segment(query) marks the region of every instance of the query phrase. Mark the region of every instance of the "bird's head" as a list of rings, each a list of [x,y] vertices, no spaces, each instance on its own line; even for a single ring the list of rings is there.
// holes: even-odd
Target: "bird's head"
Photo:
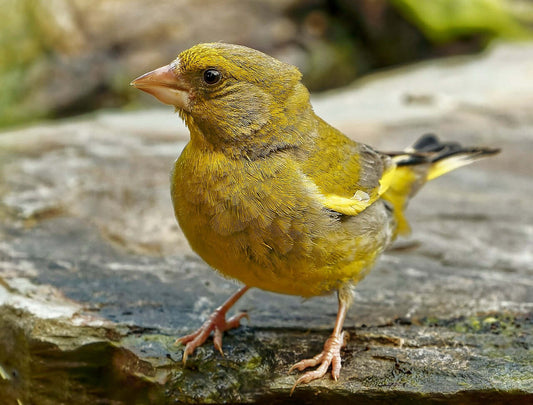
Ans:
[[[174,106],[191,130],[198,130],[212,143],[228,143],[243,142],[260,132],[262,128],[271,124],[277,127],[290,126],[288,110],[297,110],[309,106],[309,94],[300,82],[301,74],[296,67],[289,65],[258,51],[242,46],[219,43],[198,44],[183,52],[170,64],[145,74],[134,80],[131,84],[137,88],[151,94],[164,103]]]

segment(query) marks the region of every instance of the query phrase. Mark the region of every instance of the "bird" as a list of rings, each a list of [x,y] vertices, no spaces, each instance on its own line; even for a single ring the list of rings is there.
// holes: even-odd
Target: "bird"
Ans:
[[[343,327],[347,311],[352,303],[354,286],[367,275],[382,252],[399,236],[411,231],[404,213],[409,201],[425,183],[450,171],[499,152],[498,148],[466,147],[454,142],[443,142],[433,134],[422,135],[411,147],[399,152],[380,152],[370,146],[351,139],[316,115],[310,102],[310,93],[301,81],[302,75],[297,68],[259,51],[243,46],[218,42],[198,44],[182,52],[169,64],[142,75],[131,82],[133,86],[174,107],[190,132],[190,139],[175,162],[170,178],[171,198],[177,220],[192,249],[210,266],[224,276],[241,282],[243,286],[214,311],[197,331],[177,339],[176,344],[184,345],[183,362],[214,333],[213,346],[222,353],[222,332],[239,326],[245,312],[226,318],[227,312],[246,291],[252,288],[307,298],[337,293],[338,311],[332,334],[324,343],[323,350],[314,357],[297,362],[289,369],[305,372],[296,379],[291,394],[297,386],[324,377],[330,368],[334,380],[339,379],[341,368],[341,351],[348,339]]]

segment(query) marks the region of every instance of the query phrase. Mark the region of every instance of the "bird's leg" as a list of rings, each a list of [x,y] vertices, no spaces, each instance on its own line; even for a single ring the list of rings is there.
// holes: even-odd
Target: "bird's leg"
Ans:
[[[240,324],[240,320],[244,317],[248,317],[247,313],[240,313],[235,315],[227,320],[225,318],[227,312],[250,287],[244,286],[213,312],[200,328],[191,334],[178,338],[174,344],[186,344],[183,354],[183,363],[185,364],[189,355],[193,353],[195,349],[203,344],[213,330],[214,332],[214,346],[223,356],[222,345],[222,335],[224,331],[234,328],[237,328]]]
[[[323,377],[331,364],[332,369],[331,373],[334,380],[337,380],[340,374],[341,366],[341,359],[340,350],[346,345],[347,335],[342,329],[348,306],[348,302],[339,295],[339,305],[337,317],[334,329],[332,334],[326,341],[322,352],[310,359],[305,359],[295,364],[290,368],[289,373],[295,369],[301,371],[309,367],[314,367],[320,365],[315,370],[309,371],[298,378],[291,391],[291,395],[298,384],[307,383],[313,380]]]

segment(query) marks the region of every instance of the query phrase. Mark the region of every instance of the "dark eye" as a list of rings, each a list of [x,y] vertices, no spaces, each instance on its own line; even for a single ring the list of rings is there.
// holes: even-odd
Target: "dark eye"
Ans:
[[[211,85],[217,83],[221,78],[221,74],[218,70],[214,69],[208,69],[204,71],[203,78],[206,83]]]

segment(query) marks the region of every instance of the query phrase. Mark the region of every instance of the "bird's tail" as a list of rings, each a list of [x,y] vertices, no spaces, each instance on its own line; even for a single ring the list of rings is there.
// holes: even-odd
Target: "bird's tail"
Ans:
[[[441,142],[434,134],[426,134],[421,137],[408,149],[400,153],[389,153],[396,165],[389,189],[381,197],[392,204],[397,225],[396,235],[409,233],[410,227],[405,217],[404,213],[407,203],[425,183],[446,173],[485,157],[496,154],[501,150],[493,148],[473,147],[464,147],[458,143],[452,142]]]

